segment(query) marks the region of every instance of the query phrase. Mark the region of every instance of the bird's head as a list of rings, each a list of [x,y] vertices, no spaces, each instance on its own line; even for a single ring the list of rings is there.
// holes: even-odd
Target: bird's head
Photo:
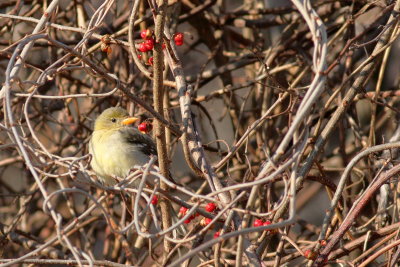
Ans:
[[[121,128],[130,125],[134,123],[139,119],[135,117],[130,117],[128,112],[124,109],[119,107],[113,107],[105,110],[99,115],[95,122],[94,131],[101,130],[112,130]]]

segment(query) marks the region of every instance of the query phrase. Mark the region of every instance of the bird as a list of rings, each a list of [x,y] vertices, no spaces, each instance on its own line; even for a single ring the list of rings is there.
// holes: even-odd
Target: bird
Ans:
[[[152,155],[157,155],[157,150],[153,139],[147,134],[140,132],[134,125],[138,118],[129,116],[129,113],[124,109],[120,107],[111,107],[103,111],[96,119],[94,125],[94,129],[89,142],[89,153],[92,155],[91,166],[99,179],[104,185],[111,186],[116,184],[116,177],[124,178],[129,175],[132,168],[136,165],[141,166],[149,162]],[[140,181],[133,183],[133,187],[137,187]]]

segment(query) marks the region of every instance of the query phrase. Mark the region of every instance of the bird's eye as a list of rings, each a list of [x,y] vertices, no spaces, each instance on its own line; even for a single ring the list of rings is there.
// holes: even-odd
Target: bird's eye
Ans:
[[[111,120],[114,124],[116,122],[116,118],[112,118]]]

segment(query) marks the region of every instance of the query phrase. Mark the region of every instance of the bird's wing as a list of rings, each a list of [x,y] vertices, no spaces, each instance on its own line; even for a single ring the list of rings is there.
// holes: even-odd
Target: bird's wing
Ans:
[[[120,130],[120,132],[124,140],[129,144],[136,145],[141,149],[143,153],[149,156],[153,155],[157,155],[157,151],[156,146],[153,140],[149,135],[141,133],[141,132],[134,128],[130,127],[124,127],[124,128]],[[170,172],[168,177],[167,178],[176,184],[178,184],[172,176]]]
[[[153,140],[149,135],[143,134],[136,129],[131,127],[125,127],[120,130],[121,135],[125,142],[129,144],[136,145],[141,148],[142,152],[147,155],[149,156],[153,155],[157,155],[157,152],[155,144]]]

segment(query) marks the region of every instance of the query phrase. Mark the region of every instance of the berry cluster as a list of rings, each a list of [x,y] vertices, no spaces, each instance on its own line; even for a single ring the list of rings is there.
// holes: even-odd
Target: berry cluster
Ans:
[[[185,216],[188,210],[188,208],[182,206],[179,211],[178,216],[178,217],[182,217]],[[195,217],[199,215],[197,213],[196,216],[194,215],[192,215],[184,221],[185,224],[189,224],[194,218],[195,220]]]
[[[137,48],[139,52],[145,53],[153,50],[155,41],[154,36],[154,32],[150,29],[145,29],[141,31],[140,35],[143,40],[142,42],[137,45]],[[176,45],[179,46],[183,45],[184,41],[184,34],[180,32],[174,34],[173,39]],[[153,64],[153,58],[151,55],[148,60],[147,64],[152,66]],[[165,44],[163,43],[161,48],[165,49]],[[140,55],[138,55],[139,59],[143,57]]]
[[[139,43],[138,48],[139,51],[142,52],[146,52],[151,51],[154,47],[154,39],[152,38],[150,39],[148,39],[141,43]]]
[[[216,204],[212,202],[209,203],[208,202],[204,208],[207,212],[214,212],[217,208]],[[211,218],[203,217],[200,221],[200,225],[204,227],[208,225],[212,222],[212,219]],[[187,214],[188,208],[182,206],[179,211],[178,216],[179,217],[181,218]],[[192,215],[183,222],[186,224],[188,224],[198,216],[200,215],[197,213],[194,215]],[[219,237],[220,233],[219,231],[214,234],[214,238],[215,238]]]
[[[253,225],[254,227],[267,226],[271,224],[271,221],[268,220],[264,221],[261,219],[255,219]]]

